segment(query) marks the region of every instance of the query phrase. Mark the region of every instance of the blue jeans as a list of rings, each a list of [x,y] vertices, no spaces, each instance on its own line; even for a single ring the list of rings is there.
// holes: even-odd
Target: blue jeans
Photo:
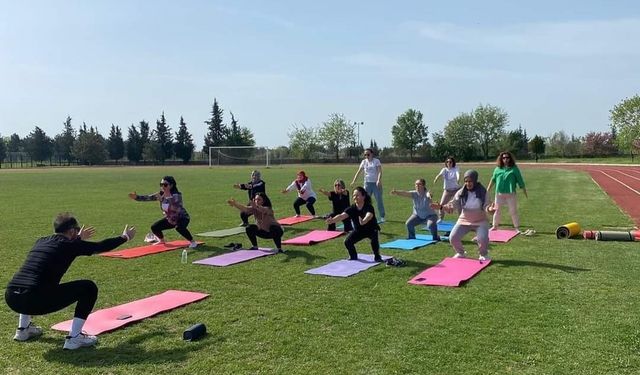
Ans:
[[[370,195],[374,197],[376,201],[378,209],[377,216],[381,218],[385,218],[385,213],[383,201],[383,193],[381,188],[379,188],[375,182],[365,182],[365,191]]]
[[[415,227],[420,224],[426,223],[431,233],[433,239],[436,240],[438,239],[437,228],[437,215],[430,215],[424,219],[420,218],[417,214],[412,214],[407,220],[405,224],[407,228],[408,234],[408,239],[416,239]]]

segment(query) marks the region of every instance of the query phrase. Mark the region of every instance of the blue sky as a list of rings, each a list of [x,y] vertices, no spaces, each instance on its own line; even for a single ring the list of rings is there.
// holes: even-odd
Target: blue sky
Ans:
[[[623,0],[617,1],[331,1],[311,2],[289,1],[0,1],[0,134],[26,136],[37,124],[51,137],[61,132],[64,119],[70,114],[76,127],[85,122],[106,136],[112,123],[125,129],[143,119],[155,124],[163,110],[174,132],[182,115],[197,145],[201,146],[214,96],[224,110],[226,123],[232,111],[241,126],[251,128],[259,146],[287,145],[292,125],[318,126],[333,113],[343,113],[349,120],[361,122],[360,137],[365,145],[374,138],[381,147],[391,145],[390,131],[398,115],[412,107],[422,112],[430,133],[441,131],[448,120],[481,104],[497,105],[509,114],[509,130],[522,126],[529,135],[549,136],[558,129],[579,136],[592,131],[609,131],[609,110],[620,101],[640,92],[640,2]]]

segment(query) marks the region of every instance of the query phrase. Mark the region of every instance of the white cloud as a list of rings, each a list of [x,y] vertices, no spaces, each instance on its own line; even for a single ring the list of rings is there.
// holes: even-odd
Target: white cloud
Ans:
[[[506,52],[539,54],[563,57],[617,56],[638,55],[640,51],[632,43],[640,37],[640,18],[626,18],[624,19],[580,21],[550,22],[512,24],[507,25],[467,27],[449,23],[436,23],[432,24],[418,23],[411,25],[422,37],[439,42],[454,44],[464,47],[476,49],[491,49]]]

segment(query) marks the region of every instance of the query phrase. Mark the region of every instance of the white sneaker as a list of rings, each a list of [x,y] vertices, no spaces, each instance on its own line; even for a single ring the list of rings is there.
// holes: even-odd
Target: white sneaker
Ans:
[[[70,350],[74,350],[82,347],[86,347],[95,346],[97,342],[97,336],[88,335],[83,333],[81,333],[74,337],[66,336],[66,337],[63,349]]]
[[[482,262],[487,261],[491,259],[489,256],[490,255],[481,256],[483,255],[479,256],[479,261]]]
[[[144,242],[147,243],[155,243],[159,241],[159,239],[152,233],[147,233],[144,239]]]
[[[159,240],[152,245],[160,245],[164,246],[166,243],[167,242],[163,239],[161,240]]]
[[[385,218],[383,217],[382,216],[378,222],[380,223],[384,223],[385,222]]]
[[[191,241],[188,247],[191,248],[196,248],[198,245],[196,241]]]
[[[295,217],[297,218],[301,216],[300,214],[296,214]]]
[[[462,253],[457,253],[452,257],[455,258],[466,258],[466,252]]]
[[[26,328],[18,328],[14,336],[14,340],[23,342],[39,336],[42,335],[42,330],[40,327],[29,324]]]

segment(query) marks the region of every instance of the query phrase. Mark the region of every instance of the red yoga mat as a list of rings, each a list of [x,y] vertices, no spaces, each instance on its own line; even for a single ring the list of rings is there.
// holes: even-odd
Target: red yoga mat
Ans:
[[[149,245],[126,249],[101,253],[98,255],[108,257],[121,258],[126,259],[140,257],[147,255],[168,251],[186,247],[191,243],[186,240],[178,240],[160,244]],[[205,243],[197,241],[199,245]]]
[[[445,258],[442,262],[432,267],[428,268],[410,280],[408,283],[416,285],[423,285],[446,286],[458,287],[463,282],[470,279],[476,274],[489,265],[491,261],[489,260],[481,262],[477,259],[455,258]]]
[[[209,294],[194,292],[173,290],[169,290],[163,293],[113,307],[95,311],[89,315],[83,327],[83,331],[90,335],[96,335],[119,328],[123,326],[172,309],[201,300],[209,296]],[[72,319],[53,325],[51,329],[62,331],[70,331]]]
[[[295,217],[295,216],[284,218],[278,220],[278,223],[282,225],[292,225],[307,221],[314,219],[314,218],[315,217],[311,216],[301,215],[303,216]]]
[[[304,235],[286,240],[281,243],[291,245],[311,245],[328,240],[341,236],[345,232],[339,231],[314,230]]]

